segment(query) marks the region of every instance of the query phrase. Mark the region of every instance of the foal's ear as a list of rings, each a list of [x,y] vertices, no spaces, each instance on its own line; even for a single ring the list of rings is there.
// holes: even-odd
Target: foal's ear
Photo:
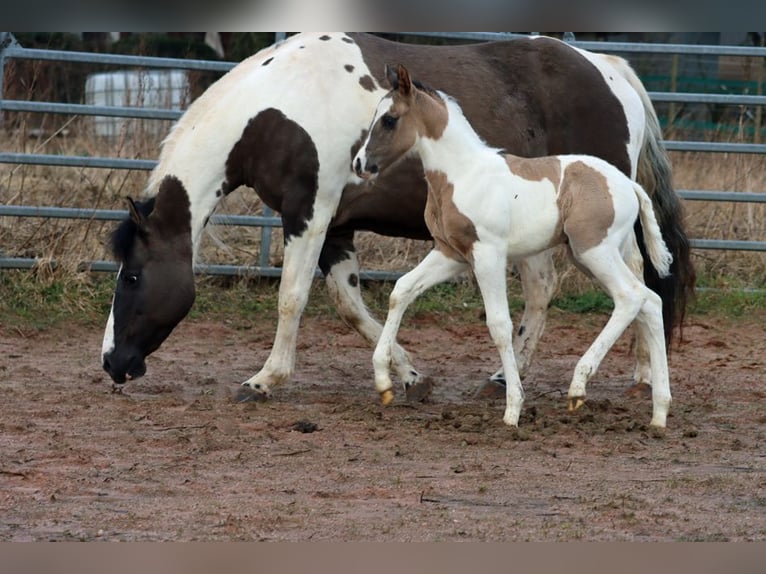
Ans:
[[[398,72],[396,68],[387,64],[385,66],[385,75],[388,82],[392,90],[398,90]]]
[[[410,76],[408,71],[403,65],[399,64],[397,70],[397,78],[398,88],[397,88],[401,96],[409,96],[412,91],[412,84]]]

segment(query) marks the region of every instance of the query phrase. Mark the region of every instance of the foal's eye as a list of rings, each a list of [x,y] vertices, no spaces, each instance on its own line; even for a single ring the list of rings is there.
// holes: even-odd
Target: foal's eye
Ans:
[[[381,117],[381,123],[383,127],[390,130],[394,128],[397,122],[398,118],[387,114]]]

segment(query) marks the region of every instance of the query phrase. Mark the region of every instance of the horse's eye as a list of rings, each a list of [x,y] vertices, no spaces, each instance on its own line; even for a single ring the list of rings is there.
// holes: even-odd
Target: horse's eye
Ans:
[[[381,123],[384,128],[389,130],[393,129],[396,125],[398,118],[387,114],[381,117]]]
[[[123,281],[127,284],[132,286],[137,284],[139,280],[139,276],[137,274],[133,273],[123,273],[122,275]]]

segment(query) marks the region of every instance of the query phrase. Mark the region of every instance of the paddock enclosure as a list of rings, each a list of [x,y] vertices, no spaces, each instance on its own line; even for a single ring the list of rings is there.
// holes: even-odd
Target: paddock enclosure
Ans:
[[[235,403],[231,399],[242,379],[262,366],[274,337],[277,316],[273,307],[224,316],[200,312],[184,320],[152,357],[148,375],[115,394],[98,360],[105,316],[94,325],[70,320],[39,329],[33,321],[0,323],[0,540],[340,540],[395,541],[520,540],[741,541],[766,539],[766,326],[766,309],[751,306],[738,316],[709,309],[688,314],[682,344],[674,343],[668,356],[673,400],[665,431],[650,429],[650,398],[640,389],[631,389],[633,362],[629,336],[622,336],[589,383],[587,403],[573,414],[566,410],[566,390],[575,364],[606,321],[606,312],[575,313],[554,308],[524,386],[526,394],[518,431],[501,424],[503,400],[474,395],[496,366],[496,355],[478,305],[467,300],[455,310],[417,310],[405,317],[399,339],[435,386],[426,402],[407,402],[401,392],[389,407],[381,407],[372,382],[371,349],[331,311],[317,311],[313,294],[300,328],[295,376],[266,402]],[[62,278],[86,283],[100,271],[114,271],[104,237],[125,214],[123,196],[141,188],[156,157],[157,131],[149,122],[167,125],[180,111],[141,108],[98,109],[79,102],[45,102],[28,84],[12,93],[13,61],[30,57],[77,63],[95,74],[94,54],[25,51],[3,37],[1,57],[4,65],[0,157],[0,270],[3,284],[29,272],[52,284]],[[670,63],[667,87],[647,72],[644,81],[665,121],[677,189],[685,201],[695,260],[706,288],[761,289],[764,276],[766,173],[762,123],[764,47],[576,41],[589,50],[619,53],[641,70],[639,54],[664,54]],[[198,282],[210,281],[204,274],[279,276],[280,222],[243,189],[226,200],[201,257]],[[366,280],[393,278],[415,265],[431,244],[369,236],[358,243]],[[684,74],[689,58],[708,67],[712,57],[731,77],[749,65],[739,84],[727,79],[728,93],[711,93]],[[110,66],[159,66],[219,73],[231,66],[226,62],[136,60],[103,53]],[[131,117],[118,136],[96,135],[91,113]],[[561,294],[588,289],[565,272]],[[253,286],[254,298],[274,294],[266,278]],[[5,317],[16,313],[0,304]]]

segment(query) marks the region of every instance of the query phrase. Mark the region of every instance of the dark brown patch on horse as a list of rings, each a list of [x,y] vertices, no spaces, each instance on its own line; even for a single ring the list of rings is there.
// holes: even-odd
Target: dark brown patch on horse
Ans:
[[[474,243],[478,241],[478,236],[473,222],[459,211],[453,200],[454,188],[444,172],[438,171],[427,171],[425,175],[428,182],[428,196],[425,212],[426,223],[433,236],[437,248],[448,257],[461,261],[472,262],[472,251]]]
[[[603,174],[582,162],[576,161],[565,168],[557,203],[561,216],[564,233],[569,240],[572,249],[580,253],[600,244],[606,236],[608,230],[613,223],[615,216],[612,197],[609,191],[607,179]]]
[[[350,73],[354,71],[355,67],[354,66],[350,64],[346,64],[344,67],[346,71]]]
[[[372,92],[375,90],[375,83],[373,79],[370,75],[365,75],[359,78],[359,84],[366,90]]]
[[[426,98],[430,101],[423,111],[422,117],[424,121],[425,129],[424,135],[429,138],[436,140],[441,137],[448,123],[448,116],[446,104],[439,96],[434,93],[430,93],[419,91],[416,96],[418,98]]]
[[[317,151],[312,139],[304,129],[277,109],[269,108],[260,112],[248,122],[239,140],[232,148],[226,162],[226,185],[231,189],[244,185],[255,188],[263,201],[272,209],[281,213],[283,221],[285,242],[303,232],[312,216],[318,184],[319,161]]]
[[[271,63],[274,58],[272,57],[271,57],[267,59],[262,63],[262,66],[265,66]]]
[[[331,36],[327,35],[324,35],[318,38],[320,39],[318,40],[327,41],[331,39]]]

